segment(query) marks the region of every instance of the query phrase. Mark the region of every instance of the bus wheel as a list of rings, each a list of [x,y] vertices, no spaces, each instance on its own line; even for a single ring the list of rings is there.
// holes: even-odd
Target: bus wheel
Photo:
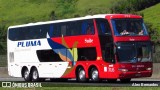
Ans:
[[[23,73],[23,77],[25,81],[31,81],[30,73],[29,73],[28,69],[24,69]]]
[[[91,81],[96,82],[100,81],[99,80],[99,74],[97,69],[96,68],[92,68],[90,72],[90,75]]]
[[[37,69],[35,67],[32,71],[31,76],[32,74],[32,81],[35,82],[39,81],[40,79],[39,80],[39,75]]]
[[[119,80],[123,83],[127,83],[131,81],[131,78],[126,78],[128,79],[121,79]]]
[[[83,68],[79,68],[76,76],[77,76],[77,81],[82,82],[86,82],[87,80],[85,70]]]

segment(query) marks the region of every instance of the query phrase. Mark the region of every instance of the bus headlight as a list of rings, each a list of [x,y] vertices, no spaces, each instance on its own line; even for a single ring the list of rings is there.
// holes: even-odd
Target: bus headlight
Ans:
[[[122,72],[127,72],[129,70],[127,69],[121,68],[117,69]]]
[[[153,69],[151,68],[146,68],[146,70],[150,71],[151,70]]]

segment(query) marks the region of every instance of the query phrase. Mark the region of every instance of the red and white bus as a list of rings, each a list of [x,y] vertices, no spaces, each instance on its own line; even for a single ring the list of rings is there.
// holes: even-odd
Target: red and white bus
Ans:
[[[52,81],[55,78],[69,79],[76,78],[77,81],[84,82],[90,80],[95,82],[105,79],[109,81],[115,81],[119,79],[123,82],[129,82],[133,78],[147,77],[151,77],[153,65],[152,64],[152,48],[151,41],[144,23],[142,17],[138,15],[124,14],[103,14],[101,15],[96,15],[77,18],[68,19],[51,21],[43,22],[31,23],[22,25],[12,26],[8,27],[8,40],[7,38],[8,46],[8,72],[10,76],[17,77],[23,77],[27,81],[36,81],[43,80],[46,78],[50,78]]]

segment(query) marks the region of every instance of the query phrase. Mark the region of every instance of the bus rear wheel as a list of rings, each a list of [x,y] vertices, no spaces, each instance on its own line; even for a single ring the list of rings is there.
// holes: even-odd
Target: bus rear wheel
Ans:
[[[80,67],[77,72],[76,74],[77,78],[76,78],[78,82],[86,82],[87,80],[85,70],[81,67]]]
[[[90,74],[91,81],[96,82],[100,81],[99,80],[99,74],[97,69],[96,68],[92,68]]]
[[[23,73],[23,77],[25,81],[31,81],[31,78],[30,73],[28,69],[24,69]]]
[[[34,68],[31,73],[32,81],[35,82],[39,81],[40,79],[39,78],[39,74],[37,69],[35,68]]]

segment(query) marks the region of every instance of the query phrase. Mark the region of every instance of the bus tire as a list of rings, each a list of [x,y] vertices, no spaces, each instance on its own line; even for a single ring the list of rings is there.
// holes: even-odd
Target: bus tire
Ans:
[[[131,81],[131,78],[126,78],[128,79],[121,79],[119,80],[123,83],[127,83]]]
[[[28,82],[29,81],[31,81],[31,78],[29,70],[26,68],[25,70],[24,68],[22,75],[23,73],[23,76],[24,80]]]
[[[34,67],[31,73],[32,80],[33,82],[37,82],[40,81],[38,70],[35,68]]]
[[[81,67],[79,68],[78,69],[78,70],[76,74],[76,80],[79,82],[86,82],[87,81],[86,74],[85,70]]]
[[[90,77],[91,81],[96,82],[100,81],[99,80],[99,73],[97,69],[98,68],[93,67],[90,72]]]

